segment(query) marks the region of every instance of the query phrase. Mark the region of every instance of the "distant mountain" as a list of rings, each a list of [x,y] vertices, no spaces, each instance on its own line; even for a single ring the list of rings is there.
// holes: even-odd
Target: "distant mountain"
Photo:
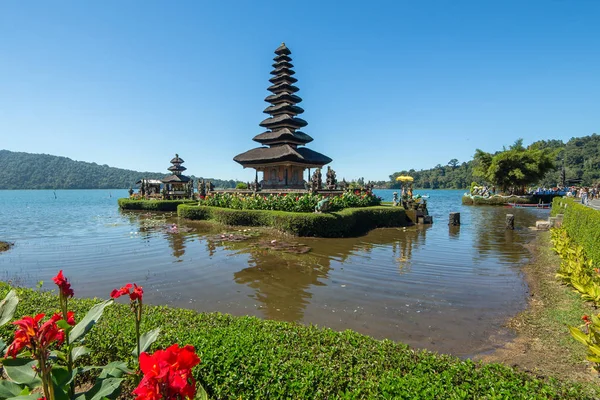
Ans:
[[[117,168],[69,159],[70,158],[43,154],[34,154],[22,152],[13,152],[6,150],[0,150],[0,190],[15,189],[108,189],[129,188],[137,181],[142,178],[161,179],[165,177],[167,173],[143,172]],[[217,188],[226,188],[235,187],[237,181],[213,179],[209,178]]]

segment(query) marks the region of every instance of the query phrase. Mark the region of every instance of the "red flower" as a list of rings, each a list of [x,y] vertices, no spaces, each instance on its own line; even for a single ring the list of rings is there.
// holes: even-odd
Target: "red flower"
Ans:
[[[61,269],[58,274],[53,278],[54,283],[58,286],[62,294],[66,297],[73,297],[74,293],[74,292],[71,288],[71,286],[67,279],[64,277],[63,272]]]
[[[7,351],[7,355],[16,358],[17,354],[24,348],[28,348],[35,351],[46,351],[47,347],[54,342],[61,344],[64,340],[64,331],[57,326],[56,322],[62,318],[59,314],[55,314],[47,321],[40,326],[39,323],[46,314],[39,314],[34,317],[26,316],[19,320],[12,323],[18,326],[13,343],[9,347]]]
[[[586,315],[585,314],[582,318],[582,319],[585,323],[586,326],[593,324],[592,323],[591,319]]]
[[[131,301],[140,300],[141,302],[143,295],[143,287],[133,284],[129,283],[119,289],[115,289],[110,293],[111,298],[115,299],[121,296],[129,295]],[[130,290],[133,288],[133,291]]]
[[[111,298],[115,299],[123,295],[126,295],[130,293],[130,289],[132,288],[132,284],[130,283],[126,284],[126,285],[119,289],[115,289],[110,293]]]
[[[143,293],[143,289],[140,285],[138,288],[137,284],[134,284],[134,291],[129,294],[131,302],[132,301],[138,300],[142,300]]]
[[[74,316],[74,312],[72,311],[68,311],[67,314],[67,319],[66,321],[69,325],[74,326],[76,323]]]
[[[191,369],[201,361],[196,354],[193,346],[189,345],[179,348],[178,344],[174,344],[165,350],[158,350],[152,356],[144,352],[139,356],[140,368],[144,375],[140,383],[133,393],[137,395],[136,400],[181,399],[192,399],[196,392],[195,381],[191,373]]]

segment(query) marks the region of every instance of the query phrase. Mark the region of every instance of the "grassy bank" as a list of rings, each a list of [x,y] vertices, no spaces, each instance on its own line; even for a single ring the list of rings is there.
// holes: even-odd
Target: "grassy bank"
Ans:
[[[370,230],[381,227],[400,227],[409,225],[405,210],[400,207],[380,206],[353,208],[348,208],[337,212],[327,213],[307,213],[261,210],[242,210],[203,206],[198,206],[185,204],[178,207],[178,216],[193,220],[212,220],[226,225],[241,226],[260,226],[269,227],[298,236],[335,237],[341,237],[358,236],[366,233]]]
[[[571,337],[568,326],[576,326],[581,324],[581,316],[593,312],[592,306],[583,302],[579,294],[557,280],[555,276],[561,260],[552,249],[549,232],[540,232],[531,248],[534,258],[532,262],[523,268],[529,288],[530,296],[529,307],[509,322],[508,326],[517,332],[517,338],[493,354],[483,358],[484,361],[501,362],[543,376],[559,376],[583,383],[590,392],[596,397],[600,396],[597,376],[591,371],[589,363],[585,361],[586,349]]]
[[[196,204],[199,202],[195,200],[137,200],[126,198],[118,198],[118,204],[121,209],[128,210],[136,210],[159,211],[176,211],[178,205],[183,204]]]
[[[370,398],[438,399],[443,398],[528,399],[592,399],[580,387],[558,381],[539,379],[534,376],[497,364],[480,365],[467,360],[410,349],[405,345],[388,341],[379,341],[351,331],[338,332],[283,322],[263,321],[253,317],[236,317],[215,313],[207,314],[165,307],[146,307],[142,332],[160,326],[163,331],[154,346],[163,348],[173,343],[194,345],[202,361],[193,372],[212,398],[220,399],[285,398],[335,399]],[[85,339],[92,352],[83,362],[98,365],[118,359],[131,360],[131,350],[135,342],[132,316],[128,305],[114,305],[107,308],[99,323]],[[57,297],[50,293],[42,293],[28,289],[18,289],[19,303],[16,316],[55,311],[58,306]],[[72,307],[80,317],[96,301],[83,299],[71,301]],[[8,341],[12,336],[12,326],[0,328],[0,334]],[[0,284],[0,296],[4,296],[10,288],[5,284]]]

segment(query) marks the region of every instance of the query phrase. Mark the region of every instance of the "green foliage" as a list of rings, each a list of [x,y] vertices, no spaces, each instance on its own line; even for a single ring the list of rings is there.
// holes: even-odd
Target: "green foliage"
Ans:
[[[243,190],[248,189],[248,184],[243,182],[238,182],[240,183],[237,183],[235,187],[236,189],[240,189]]]
[[[139,200],[123,198],[118,199],[118,204],[121,209],[130,210],[137,210],[160,211],[176,211],[178,205],[183,204],[197,204],[198,202],[194,200]]]
[[[288,194],[271,194],[265,195],[258,193],[251,194],[237,193],[212,193],[204,199],[200,201],[199,205],[244,210],[271,210],[308,213],[314,211],[318,202],[326,197],[319,194],[313,194],[309,193],[299,194],[292,193]],[[380,205],[382,200],[371,192],[372,191],[357,190],[351,191],[346,191],[340,195],[327,197],[330,202],[329,206],[331,211],[341,210],[345,208],[354,207],[366,207]]]
[[[431,189],[462,189],[467,188],[473,179],[472,172],[472,161],[460,163],[456,158],[449,161],[447,166],[443,166],[439,164],[435,167],[431,169],[417,171],[413,169],[393,173],[390,177],[389,187],[395,189],[400,189],[400,182],[396,182],[396,177],[403,175],[408,175],[414,178],[413,186],[416,188]]]
[[[560,174],[564,160],[566,183],[572,182],[587,186],[600,184],[600,135],[594,134],[589,136],[572,138],[566,144],[560,140],[537,141],[531,144],[528,148],[549,153],[555,164],[555,168],[550,168],[541,178],[531,183],[536,186],[547,187],[553,187],[561,183]],[[409,175],[415,177],[414,188],[449,189],[461,189],[468,188],[469,182],[473,181],[473,174],[474,162],[470,161],[459,164],[457,159],[453,159],[448,162],[448,167],[438,165],[431,169],[416,171],[412,169],[407,171],[396,172],[390,176],[390,182],[387,183],[390,188],[399,188],[399,184],[395,183],[395,178],[400,175]],[[475,155],[475,159],[479,158],[484,164],[491,163],[491,158],[496,154],[490,154],[478,150]]]
[[[96,379],[95,385],[90,389],[75,396],[74,383],[77,374],[104,367],[86,367],[73,369],[73,362],[90,351],[82,345],[84,337],[98,321],[106,307],[113,303],[112,299],[92,306],[87,313],[77,325],[72,326],[63,319],[56,321],[49,320],[38,329],[38,322],[31,319],[29,328],[19,325],[20,339],[15,333],[15,343],[22,343],[23,335],[30,336],[24,347],[17,347],[13,356],[2,359],[2,366],[7,378],[0,380],[0,398],[14,398],[22,396],[33,399],[40,398],[41,394],[29,394],[42,391],[46,399],[65,399],[93,400],[114,399],[119,395],[121,382],[124,380],[123,375],[131,372],[123,362],[116,362],[112,365],[118,364],[120,368],[111,368],[111,373],[105,369]],[[10,290],[2,302],[0,302],[1,326],[13,318],[19,299],[15,290]],[[62,346],[50,352],[50,347],[60,328],[64,330],[65,340]],[[58,303],[66,307],[66,297],[60,292],[60,299],[52,295],[54,306]],[[33,316],[40,313],[35,311],[29,314]],[[21,319],[21,324],[25,324]]]
[[[146,331],[161,326],[163,332],[152,348],[164,348],[173,343],[190,344],[196,348],[202,361],[193,371],[196,378],[204,387],[211,398],[221,399],[282,398],[340,399],[379,398],[411,398],[428,399],[451,398],[569,399],[590,399],[579,387],[552,380],[545,381],[531,375],[497,364],[483,365],[449,356],[414,350],[403,344],[385,340],[381,341],[350,331],[338,332],[328,329],[276,321],[264,321],[254,317],[238,317],[217,313],[208,314],[160,306],[146,308],[143,327]],[[86,337],[87,346],[93,349],[86,361],[94,365],[102,365],[114,360],[132,360],[131,349],[135,342],[135,334],[132,324],[123,324],[131,312],[128,305],[117,304],[106,309],[102,318],[96,326]],[[21,315],[55,311],[56,296],[27,289],[17,289],[21,302],[18,310]],[[78,314],[86,313],[96,301],[85,300],[72,300],[70,304]],[[0,295],[5,294],[10,288],[5,284],[1,284]],[[9,326],[0,328],[0,334],[10,334]]]
[[[600,262],[600,213],[599,211],[583,205],[578,201],[564,197],[553,199],[552,214],[555,215],[559,213],[564,214],[562,225],[573,242],[583,247],[583,251],[587,258],[593,260],[596,264]]]
[[[181,205],[178,209],[178,216],[185,218],[197,220],[213,220],[226,225],[249,226],[266,226],[299,236],[338,237],[358,236],[378,227],[396,227],[408,225],[405,210],[399,207],[380,206],[359,208],[349,208],[338,212],[328,213],[303,213],[263,210],[240,210],[216,207]]]
[[[44,154],[34,154],[22,152],[13,152],[6,150],[0,150],[0,190],[15,189],[125,189],[132,187],[140,178],[155,179],[163,179],[168,173],[142,172],[111,167],[104,165],[73,160],[68,158]],[[218,188],[234,188],[237,182],[233,180],[224,180],[191,176],[194,180],[201,179],[210,180]],[[168,160],[165,160],[166,166],[168,166]]]
[[[497,153],[493,155],[477,149],[474,158],[474,176],[480,177],[490,184],[498,187],[504,194],[510,190],[522,194],[524,187],[538,182],[545,176],[547,172],[554,169],[554,161],[556,154],[554,151],[534,145],[525,148],[522,143],[522,139],[518,139],[509,149]]]
[[[492,196],[488,197],[476,196],[463,195],[462,200],[462,204],[467,205],[491,205],[496,206],[507,205],[508,203],[525,204],[535,203],[532,197],[508,196]]]
[[[596,307],[600,304],[600,269],[594,267],[592,260],[586,257],[583,246],[575,244],[565,228],[552,229],[552,240],[555,250],[561,259],[560,267],[556,277],[579,292],[583,300],[593,302]],[[586,346],[588,351],[587,360],[594,363],[595,369],[600,371],[600,319],[596,316],[583,315],[584,324],[580,327],[569,327],[572,337]]]

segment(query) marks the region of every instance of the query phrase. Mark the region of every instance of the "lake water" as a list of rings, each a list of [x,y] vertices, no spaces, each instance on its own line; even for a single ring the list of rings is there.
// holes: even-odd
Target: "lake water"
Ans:
[[[173,214],[119,211],[116,199],[127,196],[127,190],[99,190],[41,191],[0,191],[0,240],[15,242],[13,249],[0,254],[0,278],[31,288],[43,280],[45,289],[53,289],[52,278],[60,268],[71,281],[78,297],[108,297],[111,290],[130,281],[144,286],[146,301],[153,304],[165,304],[203,311],[215,311],[326,326],[337,330],[350,329],[379,338],[388,338],[422,348],[466,356],[488,351],[510,335],[502,327],[506,320],[526,306],[527,290],[520,268],[531,257],[525,246],[537,233],[527,228],[548,215],[548,210],[508,209],[497,207],[470,207],[461,205],[462,191],[429,191],[428,208],[435,221],[433,225],[394,229],[377,229],[362,237],[342,239],[297,238],[252,230],[250,239],[238,242],[227,240],[231,231],[208,223],[180,220]],[[304,255],[271,250],[263,244],[272,241],[306,245],[312,250]],[[448,227],[448,212],[460,212],[462,226]],[[505,231],[504,220],[507,213],[516,214],[515,231]],[[375,190],[385,200],[391,201],[393,190]],[[178,224],[178,233],[169,232],[168,225]]]

